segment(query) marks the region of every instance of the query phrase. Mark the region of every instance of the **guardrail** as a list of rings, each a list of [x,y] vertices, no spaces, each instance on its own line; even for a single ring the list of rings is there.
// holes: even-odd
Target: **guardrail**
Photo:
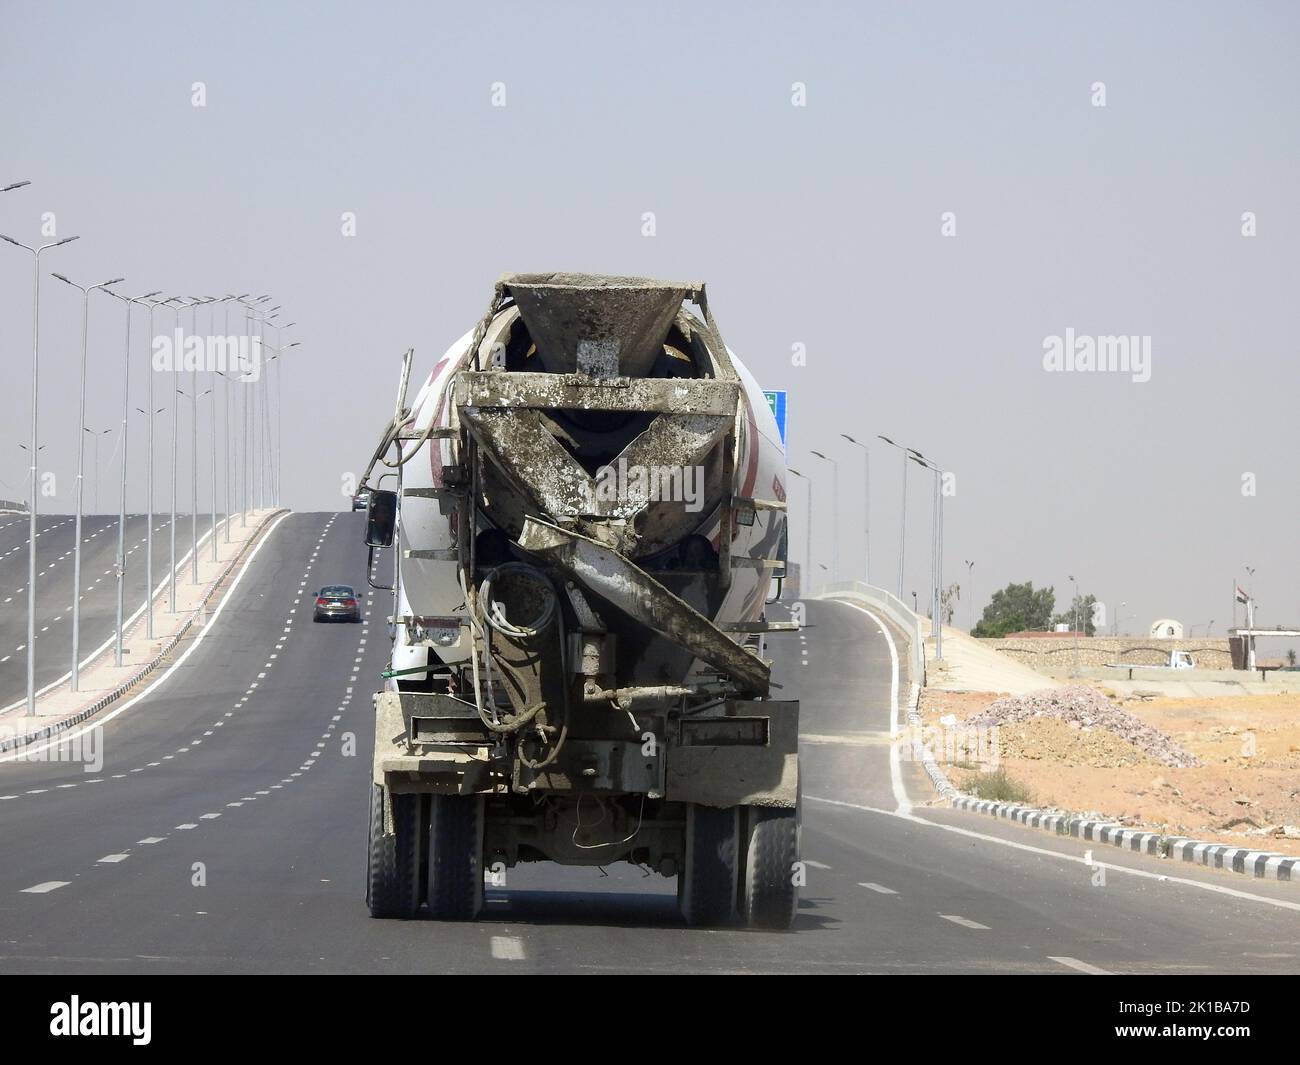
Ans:
[[[26,514],[27,508],[25,503],[0,499],[0,512],[5,512],[9,511]]]
[[[857,581],[831,583],[817,589],[809,598],[844,598],[860,600],[865,605],[879,612],[907,636],[911,665],[911,674],[915,684],[924,685],[925,679],[924,638],[921,617],[903,603],[898,597],[884,589]]]

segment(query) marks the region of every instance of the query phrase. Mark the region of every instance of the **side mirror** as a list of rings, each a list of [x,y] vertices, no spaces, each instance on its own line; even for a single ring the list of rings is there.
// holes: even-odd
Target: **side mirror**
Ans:
[[[392,547],[396,522],[397,502],[397,494],[392,491],[373,489],[370,494],[367,506],[367,522],[365,542],[368,547]]]

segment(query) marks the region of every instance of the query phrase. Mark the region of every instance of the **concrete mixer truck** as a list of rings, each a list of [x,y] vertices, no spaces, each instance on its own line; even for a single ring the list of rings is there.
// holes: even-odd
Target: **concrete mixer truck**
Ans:
[[[745,924],[784,930],[794,919],[802,870],[799,854],[798,702],[775,697],[764,640],[796,624],[765,620],[765,605],[783,576],[786,515],[785,456],[772,413],[754,379],[724,343],[702,284],[560,273],[502,275],[483,319],[445,353],[409,401],[411,352],[404,363],[396,411],[364,474],[372,585],[392,589],[391,659],[374,702],[375,744],[369,811],[367,904],[374,917],[413,918],[424,905],[435,919],[470,920],[481,911],[485,886],[522,861],[601,866],[623,860],[676,880],[680,910],[689,925]]]

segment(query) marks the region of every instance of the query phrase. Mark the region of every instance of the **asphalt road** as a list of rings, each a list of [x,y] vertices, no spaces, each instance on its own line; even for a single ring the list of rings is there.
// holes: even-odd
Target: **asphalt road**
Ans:
[[[373,921],[362,902],[370,739],[369,695],[385,662],[387,597],[376,592],[363,625],[313,625],[310,594],[322,583],[365,584],[360,515],[303,514],[286,517],[258,553],[204,637],[167,679],[103,726],[103,766],[93,774],[72,763],[0,763],[0,972],[475,972],[479,971],[816,972],[1292,972],[1300,967],[1300,893],[1295,888],[1099,848],[1085,864],[1087,845],[960,812],[921,807],[932,795],[918,767],[902,764],[891,774],[888,743],[894,678],[889,639],[867,614],[841,603],[808,603],[808,629],[770,644],[783,693],[803,700],[805,806],[802,851],[810,877],[792,933],[686,929],[677,917],[674,882],[623,865],[602,872],[541,865],[511,869],[506,888],[488,890],[485,916],[474,924]]]
[[[37,690],[65,676],[71,668],[75,517],[68,515],[38,515],[35,679]],[[27,517],[0,516],[0,709],[26,696],[26,675],[28,544]],[[116,561],[118,520],[116,515],[84,515],[82,527],[81,660],[111,637],[116,624]],[[144,602],[146,584],[145,515],[128,515],[125,536],[127,571],[124,599],[127,618]],[[154,585],[165,578],[170,559],[169,516],[154,515]],[[186,556],[191,542],[188,515],[180,515],[177,526],[177,559]],[[211,518],[200,514],[199,535],[207,531]],[[188,580],[188,569],[181,569],[181,579]]]

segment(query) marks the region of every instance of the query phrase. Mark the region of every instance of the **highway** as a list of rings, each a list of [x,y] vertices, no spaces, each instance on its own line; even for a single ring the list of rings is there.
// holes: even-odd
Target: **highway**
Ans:
[[[37,690],[63,677],[70,670],[72,645],[71,610],[74,566],[75,518],[70,515],[38,515],[37,559],[36,680]],[[24,697],[26,689],[28,518],[4,515],[0,523],[0,709]],[[115,570],[119,518],[115,515],[85,515],[82,526],[81,650],[83,659],[113,635],[116,617],[116,583]],[[128,515],[125,540],[127,567],[124,610],[128,619],[143,604],[146,586],[145,515]],[[154,585],[165,578],[170,558],[169,516],[154,515]],[[190,546],[189,515],[181,515],[177,525],[177,558],[185,558]],[[200,514],[199,536],[207,530],[211,518]],[[181,570],[181,580],[188,580],[188,570]]]
[[[925,807],[933,792],[918,767],[903,762],[891,773],[888,730],[911,680],[897,673],[892,637],[863,611],[840,603],[809,602],[806,630],[769,641],[783,697],[802,699],[804,799],[802,851],[809,879],[792,933],[687,929],[678,918],[674,882],[625,865],[602,871],[540,865],[509,870],[506,887],[489,889],[484,915],[472,925],[371,920],[362,901],[371,735],[369,698],[387,656],[388,593],[367,594],[364,624],[313,625],[310,594],[327,582],[365,587],[361,514],[290,514],[258,549],[207,629],[156,687],[102,719],[104,763],[94,774],[70,763],[0,762],[0,800],[5,860],[0,865],[0,972],[344,972],[1084,973],[1293,972],[1300,957],[1300,897],[1294,888],[1097,848],[1106,884],[1082,858],[1090,845],[951,810]]]

